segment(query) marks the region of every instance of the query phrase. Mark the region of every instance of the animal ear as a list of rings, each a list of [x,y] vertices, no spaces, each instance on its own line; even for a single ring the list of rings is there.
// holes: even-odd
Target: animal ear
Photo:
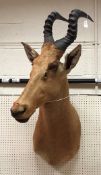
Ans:
[[[72,68],[74,68],[78,61],[81,55],[81,45],[78,45],[77,47],[73,49],[70,53],[65,56],[65,62],[64,66],[67,71],[68,74],[70,72]]]
[[[30,62],[34,62],[32,61],[37,57],[38,57],[39,54],[32,48],[30,48],[32,47],[27,44],[23,42],[20,43],[24,46],[24,47],[26,54]]]

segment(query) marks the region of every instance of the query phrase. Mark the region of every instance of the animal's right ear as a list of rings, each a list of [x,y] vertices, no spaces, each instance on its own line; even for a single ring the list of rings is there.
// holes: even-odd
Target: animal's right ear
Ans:
[[[20,43],[24,46],[24,47],[26,54],[30,62],[32,63],[35,58],[39,56],[39,54],[32,48],[30,48],[32,47],[27,44],[23,42]]]

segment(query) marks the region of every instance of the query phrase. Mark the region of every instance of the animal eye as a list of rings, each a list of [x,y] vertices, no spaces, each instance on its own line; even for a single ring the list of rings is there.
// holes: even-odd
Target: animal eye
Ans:
[[[48,76],[48,73],[46,71],[44,75],[42,78],[44,80],[46,80]]]

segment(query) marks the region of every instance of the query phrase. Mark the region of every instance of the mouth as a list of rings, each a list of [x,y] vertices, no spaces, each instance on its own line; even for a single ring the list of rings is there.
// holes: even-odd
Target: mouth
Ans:
[[[24,123],[28,122],[28,121],[33,113],[36,111],[34,109],[32,114],[32,110],[31,112],[27,111],[23,112],[25,111],[20,112],[22,111],[18,112],[13,112],[11,108],[11,114],[14,119],[18,122],[20,123]]]
[[[24,119],[17,119],[15,118],[16,121],[22,123],[26,123],[29,119],[30,118]]]

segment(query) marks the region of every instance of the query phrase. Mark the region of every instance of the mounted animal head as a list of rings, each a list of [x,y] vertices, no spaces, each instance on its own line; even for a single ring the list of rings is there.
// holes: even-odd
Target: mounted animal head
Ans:
[[[41,49],[41,53],[40,55],[32,48],[27,44],[26,43],[22,43],[24,47],[29,60],[31,61],[32,65],[32,69],[30,75],[30,79],[24,90],[21,95],[18,99],[13,105],[11,109],[11,113],[12,115],[17,121],[22,122],[26,122],[34,112],[37,108],[44,104],[48,103],[48,101],[64,97],[68,92],[67,75],[71,70],[77,63],[81,54],[81,45],[78,45],[75,49],[65,56],[65,63],[61,63],[60,60],[66,49],[71,43],[73,43],[77,36],[77,24],[79,17],[83,17],[87,18],[92,21],[91,17],[84,12],[80,10],[75,9],[69,14],[69,18],[68,20],[60,15],[58,12],[52,12],[48,17],[45,22],[44,29],[44,41],[43,45]],[[62,20],[67,22],[69,23],[68,28],[68,30],[66,36],[61,39],[54,41],[52,33],[52,28],[53,24],[56,19]]]

